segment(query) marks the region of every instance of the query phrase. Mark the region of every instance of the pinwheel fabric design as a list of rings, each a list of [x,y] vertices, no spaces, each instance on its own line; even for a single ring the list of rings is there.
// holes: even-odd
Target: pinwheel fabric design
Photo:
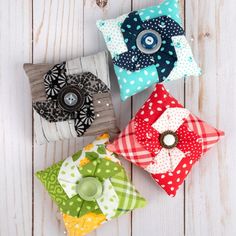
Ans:
[[[174,98],[167,92],[163,85],[158,84],[154,91],[125,129],[112,144],[107,145],[108,149],[126,158],[126,159],[148,171],[156,182],[171,196],[175,196],[178,189],[188,174],[195,163],[215,144],[216,144],[225,133],[212,127],[191,113],[186,109]]]
[[[96,228],[102,223],[118,217],[136,208],[143,207],[146,205],[146,200],[140,195],[129,181],[124,169],[120,164],[114,153],[107,150],[105,146],[109,139],[109,134],[103,134],[97,138],[94,142],[84,147],[84,148],[65,160],[60,162],[45,170],[37,172],[36,175],[44,185],[48,192],[59,208],[63,215],[63,218],[69,235],[84,235],[90,232]]]
[[[32,92],[35,130],[35,138],[37,143],[41,144],[47,142],[54,141],[83,136],[93,136],[105,132],[118,133],[119,130],[116,125],[116,119],[111,97],[108,64],[108,56],[106,52],[102,52],[95,55],[75,59],[54,65],[42,64],[25,64],[24,68],[29,78]]]
[[[109,91],[108,87],[100,80],[96,76],[89,72],[77,75],[72,75],[66,76],[65,71],[65,62],[54,66],[44,77],[44,82],[47,99],[46,101],[39,102],[33,103],[33,108],[45,119],[50,122],[54,122],[70,120],[74,119],[75,123],[75,129],[78,135],[79,136],[83,135],[86,130],[90,127],[95,118],[95,114],[93,104],[93,95],[99,93],[108,93]]]
[[[108,48],[112,56],[115,70],[120,87],[122,101],[133,95],[147,88],[156,83],[160,83],[164,81],[170,81],[191,75],[196,76],[200,75],[200,71],[193,57],[191,49],[185,37],[180,18],[178,0],[165,0],[159,5],[135,11],[112,20],[101,20],[97,22],[97,26],[102,32]]]

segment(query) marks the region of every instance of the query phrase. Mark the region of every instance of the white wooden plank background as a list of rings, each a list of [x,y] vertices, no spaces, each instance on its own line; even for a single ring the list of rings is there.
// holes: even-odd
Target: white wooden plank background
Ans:
[[[95,25],[96,19],[116,17],[131,10],[156,4],[156,0],[109,0],[106,8],[99,8],[94,0],[0,0],[0,151],[0,236],[21,236],[36,235],[49,236],[64,235],[64,227],[57,209],[39,182],[34,178],[33,173],[37,170],[44,168],[68,156],[94,138],[78,139],[38,146],[32,142],[32,122],[31,99],[29,85],[22,68],[24,62],[40,63],[45,62],[56,62],[94,53],[105,48],[103,40]],[[197,59],[203,70],[203,75],[199,78],[177,81],[168,85],[170,92],[195,113],[212,124],[225,130],[227,136],[217,147],[213,148],[199,164],[195,167],[176,197],[172,200],[158,187],[154,183],[147,174],[123,160],[135,184],[140,191],[149,201],[149,205],[144,209],[138,210],[105,225],[90,235],[95,236],[158,236],[186,235],[191,236],[216,236],[221,235],[232,236],[236,235],[236,192],[235,188],[236,170],[235,146],[236,134],[236,95],[234,91],[236,86],[236,71],[235,62],[236,46],[234,42],[236,35],[236,30],[235,26],[236,18],[235,10],[236,4],[235,0],[213,0],[209,1],[191,0],[181,1],[187,36]],[[151,88],[124,103],[120,103],[118,85],[111,65],[111,77],[113,97],[119,126],[123,129],[151,92]]]

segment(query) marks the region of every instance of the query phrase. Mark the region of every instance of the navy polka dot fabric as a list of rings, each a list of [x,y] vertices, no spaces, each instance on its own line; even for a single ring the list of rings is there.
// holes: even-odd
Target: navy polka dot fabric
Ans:
[[[127,46],[128,51],[119,55],[113,59],[114,64],[122,68],[133,72],[150,66],[155,65],[158,73],[159,78],[159,82],[164,81],[168,76],[174,67],[177,60],[177,56],[175,50],[171,37],[180,35],[184,35],[184,32],[180,25],[168,16],[161,16],[150,20],[142,21],[137,11],[135,11],[130,13],[121,26],[121,31],[124,37],[124,40]],[[161,37],[162,43],[160,49],[156,52],[152,54],[146,54],[139,49],[136,42],[138,35],[145,30],[153,30],[159,33]]]

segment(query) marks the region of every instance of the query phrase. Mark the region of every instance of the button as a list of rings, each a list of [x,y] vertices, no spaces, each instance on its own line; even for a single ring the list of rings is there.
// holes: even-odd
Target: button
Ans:
[[[65,101],[66,105],[70,106],[74,106],[78,101],[78,97],[75,93],[71,92],[70,92],[66,94],[65,93],[64,99],[64,103]]]
[[[74,111],[79,110],[80,107],[83,106],[84,102],[84,96],[82,92],[76,87],[71,85],[63,88],[61,90],[58,95],[58,101],[61,108],[69,112],[73,112]]]
[[[78,185],[78,193],[82,199],[86,200],[87,201],[93,201],[100,197],[102,194],[103,189],[102,184],[97,178],[93,177],[87,177],[81,179]]]
[[[161,146],[167,149],[171,149],[177,146],[178,142],[178,138],[175,132],[169,131],[167,131],[161,134],[159,140],[160,138],[160,142]]]
[[[157,52],[160,48],[162,44],[162,41],[161,36],[157,31],[151,30],[145,30],[141,32],[140,32],[136,40],[137,47],[138,47],[140,51],[146,54],[153,54]]]

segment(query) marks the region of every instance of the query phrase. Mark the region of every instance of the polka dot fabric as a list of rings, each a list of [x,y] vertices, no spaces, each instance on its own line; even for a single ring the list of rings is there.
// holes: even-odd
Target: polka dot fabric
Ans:
[[[113,62],[120,87],[121,98],[123,102],[130,97],[150,87],[154,84],[185,78],[188,76],[198,76],[202,73],[195,61],[190,47],[185,37],[180,16],[180,10],[178,0],[165,0],[158,5],[135,11],[112,20],[102,20],[97,23],[98,27],[103,34],[107,46],[112,56]],[[145,71],[157,71],[154,78],[148,73],[142,73]],[[130,78],[130,83],[125,82]],[[140,73],[142,76],[140,80]]]
[[[174,98],[170,95],[163,85],[157,84],[153,92],[126,128],[113,143],[108,145],[108,148],[149,172],[154,180],[171,196],[175,196],[178,189],[188,174],[195,163],[215,144],[224,136],[223,132],[211,126],[192,114],[186,109]],[[175,134],[176,141],[173,147],[164,146],[159,138],[166,132],[171,132]]]

